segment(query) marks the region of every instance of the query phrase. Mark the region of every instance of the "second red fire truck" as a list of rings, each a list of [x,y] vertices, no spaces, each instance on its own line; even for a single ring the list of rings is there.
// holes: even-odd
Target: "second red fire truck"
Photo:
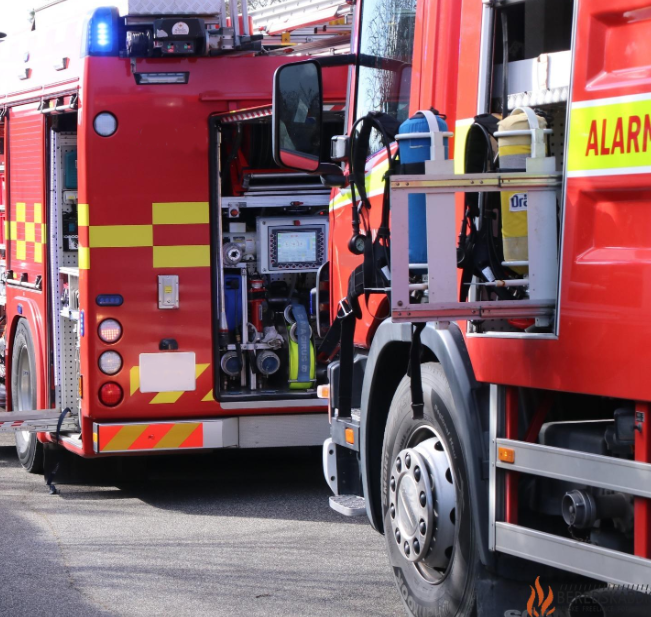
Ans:
[[[30,30],[9,35],[0,44],[0,123],[4,229],[2,277],[7,406],[0,428],[15,431],[19,462],[33,473],[42,468],[43,444],[55,442],[83,457],[231,447],[317,445],[327,433],[326,405],[316,397],[316,386],[326,378],[315,359],[316,326],[311,293],[328,244],[327,190],[305,174],[285,174],[272,161],[269,128],[254,126],[238,133],[223,125],[231,110],[271,103],[271,77],[297,43],[308,44],[313,52],[334,34],[333,49],[346,45],[349,29],[343,21],[350,7],[336,2],[311,21],[324,24],[286,34],[262,24],[260,15],[219,1],[160,3],[136,0],[85,12],[90,3],[67,0],[37,8]],[[343,101],[344,79],[332,80],[332,98]]]

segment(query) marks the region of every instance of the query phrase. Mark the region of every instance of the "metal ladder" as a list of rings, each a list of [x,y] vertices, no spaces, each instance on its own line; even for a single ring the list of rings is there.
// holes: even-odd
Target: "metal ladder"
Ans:
[[[62,410],[58,409],[49,409],[45,410],[22,411],[12,412],[0,412],[0,432],[26,431],[31,433],[38,432],[55,432],[57,427]],[[65,432],[79,432],[79,427],[78,418],[75,416],[66,415],[62,422],[60,431]]]

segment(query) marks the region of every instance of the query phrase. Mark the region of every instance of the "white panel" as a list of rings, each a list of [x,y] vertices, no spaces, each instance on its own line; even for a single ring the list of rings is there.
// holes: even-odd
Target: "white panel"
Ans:
[[[214,14],[219,13],[221,2],[218,0],[127,0],[122,2],[121,9],[121,14],[136,15],[171,15]]]
[[[192,391],[196,390],[195,361],[195,352],[165,352],[159,353],[140,354],[139,360],[140,380],[140,391],[144,393],[153,392],[169,392]]]
[[[330,427],[327,413],[317,414],[291,414],[280,416],[276,415],[248,417],[244,416],[239,418],[239,448],[246,448],[308,446],[320,446],[330,435]]]

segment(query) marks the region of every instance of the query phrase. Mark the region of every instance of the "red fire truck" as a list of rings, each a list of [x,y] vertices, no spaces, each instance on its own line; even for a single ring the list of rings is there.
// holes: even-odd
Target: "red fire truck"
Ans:
[[[330,254],[331,332],[341,331],[339,357],[330,367],[331,436],[324,448],[324,472],[334,494],[330,505],[347,515],[366,513],[372,526],[383,534],[397,586],[410,615],[546,615],[554,609],[544,578],[575,573],[612,585],[647,585],[651,580],[651,369],[649,311],[651,200],[651,10],[644,0],[411,0],[382,3],[366,0],[358,5],[353,49],[358,53],[349,88],[348,135],[333,138],[331,160],[320,156],[318,133],[308,113],[305,128],[317,137],[307,148],[285,120],[311,100],[296,96],[290,85],[299,71],[318,108],[320,68],[316,60],[278,68],[275,85],[275,157],[288,167],[326,174],[334,190],[330,207]],[[527,581],[525,596],[490,592],[495,574]],[[620,615],[616,599],[608,609],[596,594],[584,608],[596,614]],[[332,161],[345,163],[337,172]]]
[[[296,19],[288,28],[280,5],[271,16],[219,1],[161,2],[135,0],[80,13],[90,3],[70,0],[46,3],[35,11],[31,31],[7,36],[0,44],[0,133],[4,147],[2,157],[4,231],[2,273],[4,337],[8,412],[0,417],[0,429],[15,430],[20,463],[34,473],[42,467],[44,444],[56,442],[82,457],[228,447],[319,445],[327,434],[326,404],[315,396],[317,383],[326,379],[315,358],[316,327],[310,296],[327,247],[329,191],[305,174],[285,173],[272,162],[270,127],[253,126],[239,133],[222,126],[232,109],[270,104],[273,71],[293,57],[287,52],[307,44],[314,53],[344,49],[349,38],[348,4],[333,1],[312,16],[306,3],[303,23],[322,25],[301,29]],[[328,91],[334,100],[344,100],[345,77],[334,73]]]

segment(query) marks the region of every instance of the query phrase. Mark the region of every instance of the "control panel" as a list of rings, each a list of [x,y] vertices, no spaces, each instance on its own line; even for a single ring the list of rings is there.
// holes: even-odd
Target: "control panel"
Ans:
[[[261,273],[286,272],[316,272],[327,259],[328,223],[326,217],[319,217],[279,218],[259,218],[257,222],[259,258],[259,268]]]

